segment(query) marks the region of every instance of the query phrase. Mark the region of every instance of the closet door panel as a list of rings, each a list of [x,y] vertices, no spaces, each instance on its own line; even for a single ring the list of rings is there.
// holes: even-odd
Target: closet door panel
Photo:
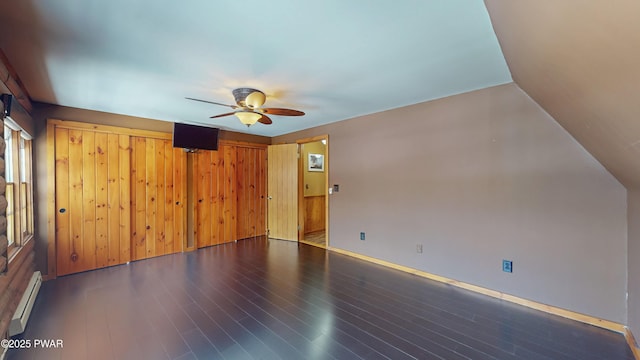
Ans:
[[[120,146],[121,141],[128,140],[128,136],[124,136],[89,130],[55,127],[55,188],[56,210],[55,218],[56,230],[56,259],[57,275],[63,275],[125,263],[130,260],[129,249],[130,233],[121,231],[123,221],[127,229],[129,220],[129,168],[123,171],[128,162],[130,148]]]

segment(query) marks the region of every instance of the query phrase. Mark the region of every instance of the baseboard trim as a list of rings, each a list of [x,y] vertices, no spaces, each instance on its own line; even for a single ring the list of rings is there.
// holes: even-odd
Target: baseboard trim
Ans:
[[[426,278],[482,294],[524,306],[562,317],[614,331],[626,335],[627,331],[625,325],[572,311],[541,303],[525,299],[475,285],[448,278],[401,265],[345,250],[331,247],[328,250],[338,253],[356,258]]]
[[[640,349],[631,331],[628,327],[624,327],[624,335],[627,342],[636,360],[640,360]]]

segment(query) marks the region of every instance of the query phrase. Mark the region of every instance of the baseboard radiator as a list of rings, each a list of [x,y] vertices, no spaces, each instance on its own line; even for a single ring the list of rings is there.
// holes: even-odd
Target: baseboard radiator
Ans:
[[[23,333],[25,329],[34,304],[42,282],[42,277],[40,271],[35,271],[32,276],[15,313],[14,314],[9,327],[9,336],[12,336]]]

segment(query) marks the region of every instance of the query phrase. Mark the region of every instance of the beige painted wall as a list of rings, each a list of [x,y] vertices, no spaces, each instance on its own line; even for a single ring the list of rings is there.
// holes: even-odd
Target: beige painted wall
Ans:
[[[302,153],[304,164],[303,174],[304,178],[304,196],[319,196],[325,194],[325,173],[323,172],[308,171],[308,154],[318,154],[325,155],[326,151],[325,152],[326,146],[320,141],[319,141],[302,144]]]
[[[637,95],[640,91],[640,46],[629,45],[640,43],[640,0],[617,0],[613,2],[598,0],[581,0],[578,7],[574,1],[556,1],[522,0],[517,1],[485,0],[492,24],[514,81],[552,116],[618,179],[626,186],[640,189],[640,167],[637,162],[640,149],[640,123],[638,119],[640,108]]]
[[[628,305],[628,325],[637,340],[640,341],[640,189],[628,191],[628,221],[629,225],[628,256],[628,290],[629,294]]]
[[[515,84],[509,84],[362,117],[275,138],[273,144],[328,133],[331,140],[330,184],[340,184],[340,192],[330,196],[330,237],[332,246],[563,308],[626,324],[627,252],[627,196],[625,188]],[[501,259],[513,260],[514,273],[510,274],[501,271]],[[423,243],[424,253],[416,254],[416,243]],[[359,241],[359,231],[366,231],[367,241]]]

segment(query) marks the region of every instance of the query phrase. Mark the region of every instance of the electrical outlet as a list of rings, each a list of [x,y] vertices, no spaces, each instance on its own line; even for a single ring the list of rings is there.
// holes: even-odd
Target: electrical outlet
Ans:
[[[365,240],[365,232],[360,232],[360,240]]]
[[[416,252],[418,253],[422,253],[423,251],[423,245],[421,244],[417,244],[416,247]]]
[[[503,260],[502,264],[502,268],[503,272],[513,273],[513,268],[512,261],[508,260]]]

